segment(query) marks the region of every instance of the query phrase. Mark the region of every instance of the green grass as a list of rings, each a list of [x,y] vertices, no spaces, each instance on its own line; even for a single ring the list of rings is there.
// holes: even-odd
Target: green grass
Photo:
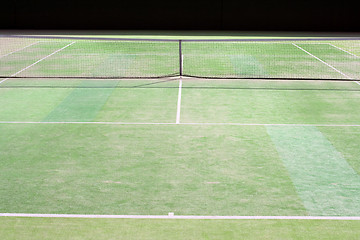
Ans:
[[[115,89],[97,116],[94,120],[97,121],[133,122],[154,122],[173,123],[176,118],[176,111],[178,88],[163,88],[158,88],[146,89]],[[177,81],[172,84],[178,84]]]
[[[9,76],[18,72],[19,71],[41,59],[42,58],[47,56],[56,50],[64,46],[64,43],[54,41],[52,42],[40,42],[32,46],[21,51],[16,52],[0,59],[0,72],[1,76]],[[11,51],[7,49],[8,53]],[[12,45],[12,43],[6,45]]]
[[[106,42],[96,41],[82,41],[80,40],[51,57],[45,61],[38,64],[19,76],[49,76],[102,77],[151,77],[177,74],[179,70],[178,43],[174,42],[131,42],[127,41],[123,42],[105,41]],[[69,44],[72,40],[63,41],[58,42],[58,48],[54,47],[54,51]],[[39,46],[47,48],[46,42]]]
[[[0,234],[5,239],[104,239],[135,239],[139,240],[152,239],[244,239],[325,239],[323,240],[339,239],[354,240],[359,238],[360,234],[360,221],[309,220],[181,220],[111,219],[75,219],[63,218],[59,219],[39,218],[10,218],[0,217]]]
[[[359,54],[359,41],[327,41],[319,42],[313,41],[295,42],[300,47],[319,58],[317,59],[293,45],[291,41],[277,42],[182,42],[183,66],[183,74],[188,75],[206,77],[231,77],[244,78],[248,77],[279,78],[307,78],[344,79],[348,78],[359,79],[360,58],[350,54]],[[178,75],[180,71],[179,54],[179,42],[120,41],[59,39],[55,40],[47,39],[29,48],[0,59],[0,75],[7,76],[13,74],[29,65],[74,41],[72,45],[21,73],[17,76],[90,77],[152,77],[170,75]],[[18,39],[9,39],[7,45],[16,45]],[[349,52],[343,51],[335,47],[340,47]],[[3,52],[11,51],[13,46]],[[331,66],[325,64],[318,59],[323,60]],[[341,73],[331,68],[336,67]],[[26,39],[22,41],[30,41]]]
[[[360,163],[359,159],[360,153],[360,148],[356,147],[360,144],[360,129],[352,127],[342,128],[320,127],[320,131],[331,141],[335,148],[340,150],[343,154],[343,155],[354,170],[360,175]]]
[[[8,88],[0,88],[1,97],[0,102],[3,106],[0,110],[1,121],[99,121],[122,122],[174,122],[176,117],[176,109],[178,89],[178,81],[171,81],[156,83],[158,81],[77,81],[63,81],[60,83],[55,81],[41,80],[37,82],[32,81],[32,87],[29,87],[28,80],[13,80],[6,82],[6,86],[11,86]],[[55,85],[61,88],[50,88]],[[159,88],[145,88],[155,86]]]
[[[298,45],[308,51],[322,60],[344,73],[351,78],[357,79],[359,75],[359,71],[360,63],[359,58],[354,56],[334,47],[340,43],[335,42],[331,42],[332,45],[322,44],[308,44],[304,43]],[[353,53],[357,53],[351,48],[358,48],[357,44],[347,43],[349,44],[345,44],[344,48]]]
[[[183,95],[182,106],[182,122],[197,122],[230,123],[295,124],[356,124],[360,122],[360,92],[355,90],[360,90],[360,86],[352,82],[339,84],[327,83],[320,84],[316,82],[299,82],[295,83],[289,82],[263,82],[215,81],[205,81],[201,82],[191,81],[184,81],[182,95]]]
[[[26,47],[38,41],[35,39],[24,39],[18,38],[20,39],[9,38],[5,37],[7,38],[0,38],[0,57],[6,57],[4,56],[12,52]]]
[[[81,88],[76,88],[50,113],[48,115],[43,121],[92,121],[103,106],[106,102],[113,91],[113,87],[116,87],[117,83],[116,81],[109,82],[107,88],[85,88],[90,86],[92,86],[91,82],[85,81],[78,86]]]
[[[222,215],[310,215],[314,210],[306,209],[296,183],[282,160],[281,155],[263,126],[216,126],[154,125],[1,124],[0,149],[3,157],[2,182],[4,186],[0,205],[2,212],[129,214],[165,214],[170,211],[177,214]],[[184,80],[182,95],[181,122],[266,123],[355,124],[360,122],[358,116],[359,96],[358,85],[351,82],[272,82],[250,81],[196,81]],[[0,121],[82,121],[175,123],[178,86],[178,81],[105,81],[75,81],[77,88],[1,88],[3,107],[0,112]],[[330,131],[329,141],[351,166],[358,172],[357,148],[358,136],[355,132],[341,136]],[[340,202],[333,212],[339,215],[345,213]],[[98,88],[98,84],[108,84],[109,88]],[[289,139],[284,141],[291,143],[292,134],[289,130]],[[356,211],[349,210],[346,214],[356,215]],[[314,156],[318,156],[317,151],[309,149]],[[47,83],[47,80],[41,80],[35,84]],[[322,145],[318,149],[329,153]],[[320,208],[315,201],[313,209]],[[327,211],[322,215],[333,215]],[[22,81],[14,82],[21,85]]]
[[[190,126],[136,126],[58,125],[13,125],[1,124],[0,150],[3,154],[1,182],[4,187],[1,189],[0,212],[62,213],[103,214],[166,214],[170,212],[186,215],[307,215],[298,197],[286,171],[263,127],[230,127],[206,126],[202,127]]]
[[[4,212],[110,214],[165,214],[169,212],[187,215],[310,215],[322,206],[313,200],[314,207],[307,209],[297,186],[302,184],[294,180],[288,164],[284,164],[281,153],[271,141],[270,137],[264,126],[219,126],[157,125],[1,124],[0,150],[3,156],[1,181],[3,186],[0,211]],[[360,122],[358,117],[359,95],[358,86],[354,83],[314,82],[196,81],[184,80],[182,95],[181,122],[266,123],[355,124]],[[175,123],[178,81],[168,81],[157,83],[153,81],[108,81],[109,88],[97,88],[98,81],[75,81],[79,88],[1,88],[3,106],[0,116],[1,121],[61,121],[150,122]],[[358,137],[355,133],[339,136],[335,132],[329,141],[351,166],[358,170],[357,148],[344,147],[350,142],[356,145]],[[333,212],[323,212],[318,215],[357,215],[356,210],[345,210],[343,203],[338,203]],[[333,156],[328,149],[321,145],[319,149]],[[289,131],[288,143],[290,148],[293,134]],[[309,149],[311,154],[319,156],[315,149]],[[337,197],[339,192],[329,191]],[[351,201],[357,198],[349,197]]]
[[[243,78],[248,77],[297,78],[347,78],[342,75],[312,56],[294,46],[288,41],[269,44],[262,42],[183,42],[184,64],[184,74],[207,77],[239,77]],[[308,51],[352,78],[358,79],[360,61],[359,59],[326,43],[323,44],[298,42],[297,45]],[[347,48],[357,46],[357,43],[351,42],[347,43]],[[239,59],[234,63],[233,58]],[[338,42],[329,42],[333,44],[338,44]]]
[[[308,212],[311,216],[326,215],[332,215],[359,216],[360,214],[360,184],[360,177],[349,164],[342,155],[325,136],[316,127],[272,126],[267,126],[267,131],[273,142],[291,177],[292,181]]]
[[[47,89],[39,88],[35,89],[5,88],[0,88],[0,104],[1,106],[0,111],[1,121],[40,121],[46,117],[68,94],[70,94],[73,89],[66,88],[62,89]]]
[[[0,123],[0,212],[22,213],[123,214],[162,215],[173,212],[177,215],[272,215],[295,216],[317,215],[328,216],[358,216],[359,180],[360,167],[359,154],[360,134],[357,126],[317,126],[287,127],[219,125],[175,125],[179,80],[96,80],[72,79],[8,79],[0,85],[0,121],[33,121],[38,123]],[[353,82],[315,81],[198,80],[183,79],[180,123],[314,124],[360,124],[360,86]],[[55,239],[59,238],[200,239],[266,238],[271,239],[358,239],[359,221],[266,220],[213,220],[55,219],[15,218],[0,217],[0,235],[8,239],[17,238]],[[184,73],[208,76],[269,77],[345,77],[291,44],[225,43],[187,43],[184,46]],[[71,46],[22,72],[18,76],[106,76],[123,75],[128,77],[173,74],[178,73],[178,52],[177,43],[92,42],[79,40]],[[359,59],[326,43],[330,43],[354,54],[360,54],[359,41],[330,41],[323,44],[297,42],[297,44],[350,77],[358,77]],[[0,75],[11,75],[70,43],[68,40],[42,42],[0,60]],[[49,121],[155,123],[170,123],[162,125],[127,125],[44,123]],[[0,44],[0,51],[5,54],[29,44],[29,40],[6,41],[11,47],[5,49]]]

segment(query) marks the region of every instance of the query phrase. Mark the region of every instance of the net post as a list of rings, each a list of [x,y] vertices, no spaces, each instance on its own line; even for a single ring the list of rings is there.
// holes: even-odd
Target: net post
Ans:
[[[182,46],[182,40],[179,40],[179,70],[180,78],[182,77],[183,73],[183,61]]]

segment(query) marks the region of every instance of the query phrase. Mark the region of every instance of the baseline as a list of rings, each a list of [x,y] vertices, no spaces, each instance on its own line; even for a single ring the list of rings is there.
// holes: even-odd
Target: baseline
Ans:
[[[172,212],[167,215],[99,215],[65,214],[37,214],[15,213],[0,213],[0,217],[26,217],[49,218],[107,218],[130,219],[207,219],[212,220],[210,219],[247,220],[360,220],[360,217],[354,216],[353,217],[349,216],[207,216],[185,215],[174,215]]]

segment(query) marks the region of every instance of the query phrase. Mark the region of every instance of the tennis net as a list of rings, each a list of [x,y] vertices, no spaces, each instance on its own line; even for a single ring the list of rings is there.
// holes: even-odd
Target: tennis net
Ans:
[[[235,79],[257,79],[344,80],[355,81],[360,80],[360,39],[351,38],[317,39],[268,39],[194,40],[146,39],[83,38],[79,37],[48,37],[0,36],[0,83],[15,78],[83,78],[106,79],[157,78],[181,76],[204,78]]]

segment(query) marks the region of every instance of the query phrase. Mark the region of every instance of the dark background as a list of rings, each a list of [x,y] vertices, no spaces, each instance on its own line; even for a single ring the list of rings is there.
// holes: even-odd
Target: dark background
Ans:
[[[1,4],[0,29],[64,29],[137,30],[221,30],[262,31],[340,31],[360,32],[357,7],[345,1],[328,2],[322,2],[306,0],[300,1],[289,1],[221,0],[186,0],[176,1],[170,0],[166,1],[112,0],[90,1],[80,0],[46,0],[7,0]]]

